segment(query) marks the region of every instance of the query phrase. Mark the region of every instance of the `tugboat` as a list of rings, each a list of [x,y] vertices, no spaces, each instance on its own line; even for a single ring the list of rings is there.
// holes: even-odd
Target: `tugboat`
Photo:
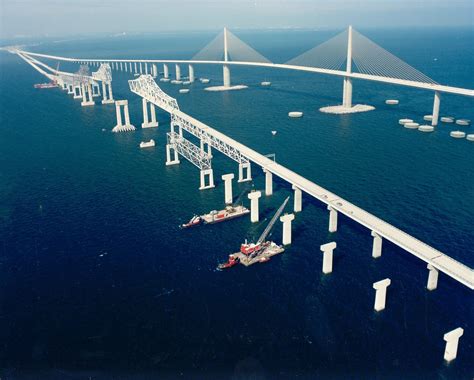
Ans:
[[[202,220],[200,216],[196,215],[194,215],[190,220],[189,222],[181,225],[181,229],[182,227],[183,229],[193,227],[201,224]]]
[[[229,257],[228,261],[224,263],[218,265],[218,269],[222,270],[223,269],[227,269],[232,267],[236,265],[240,262],[240,259],[232,254],[230,254]]]

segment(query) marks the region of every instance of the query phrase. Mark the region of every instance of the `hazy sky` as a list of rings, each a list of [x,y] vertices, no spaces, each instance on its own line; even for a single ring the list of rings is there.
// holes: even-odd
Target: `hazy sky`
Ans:
[[[104,32],[108,33],[127,32],[154,32],[170,30],[188,30],[219,29],[225,26],[232,28],[282,28],[291,27],[314,28],[341,28],[351,24],[357,27],[383,26],[392,27],[398,26],[467,25],[474,25],[474,0],[200,0],[127,0],[0,0],[0,37],[24,36],[65,35]]]

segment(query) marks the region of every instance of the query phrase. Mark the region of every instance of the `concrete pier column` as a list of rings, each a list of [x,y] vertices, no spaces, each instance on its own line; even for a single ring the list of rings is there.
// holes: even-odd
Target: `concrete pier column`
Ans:
[[[189,80],[192,84],[195,80],[194,67],[190,64],[188,66],[189,78]]]
[[[128,72],[128,63],[126,62],[124,62],[124,66],[125,72]]]
[[[381,257],[382,249],[382,237],[374,231],[372,231],[371,234],[373,237],[373,243],[372,256],[373,258],[377,258]]]
[[[286,214],[282,216],[281,215],[280,220],[283,224],[283,231],[282,244],[285,245],[290,245],[292,241],[292,222],[295,218],[295,214]]]
[[[126,100],[124,104],[124,111],[125,121],[125,125],[130,125],[130,118],[129,113],[128,100]]]
[[[132,67],[132,62],[129,62],[129,71],[132,73],[133,72]]]
[[[81,91],[82,99],[81,106],[83,103],[87,103],[87,98],[86,89],[84,83],[81,83]]]
[[[233,178],[234,180],[234,175],[235,174],[232,173],[228,174],[222,175],[222,180],[224,181],[225,185],[225,203],[228,204],[232,204],[233,202],[232,182]]]
[[[158,72],[156,64],[153,64],[152,67],[152,74],[153,78],[156,78],[158,76]]]
[[[169,79],[169,68],[167,64],[164,64],[163,67],[164,73],[164,77],[165,79]]]
[[[214,186],[213,169],[206,169],[200,171],[200,185],[199,189],[202,190],[207,189],[214,188]],[[208,179],[206,182],[206,178]]]
[[[148,74],[148,63],[144,63],[145,73],[146,74]]]
[[[352,107],[352,82],[351,77],[347,76],[344,77],[343,96],[343,106],[348,108]],[[346,58],[346,73],[351,75],[352,67],[352,26],[349,26],[348,31],[347,55]]]
[[[82,99],[81,106],[93,106],[94,104],[92,91],[92,87],[91,83],[88,83],[87,86],[83,84],[81,85],[82,93],[83,94]]]
[[[89,95],[88,99],[88,103],[90,103],[90,105],[94,105],[93,96],[93,90],[92,85],[90,82],[87,87],[88,91],[88,95]]]
[[[436,92],[435,90],[433,107],[432,118],[432,126],[437,126],[438,124],[439,117],[440,103],[440,94],[437,90]]]
[[[251,222],[254,223],[259,221],[259,199],[261,196],[261,192],[259,191],[253,191],[248,194],[248,198],[250,199],[251,203],[250,207],[251,209]]]
[[[437,288],[439,273],[438,269],[435,268],[435,267],[428,263],[427,268],[429,271],[428,279],[427,284],[427,289],[431,291],[436,289]]]
[[[139,73],[142,74],[143,74],[143,70],[142,63],[141,61],[139,64]]]
[[[114,101],[112,89],[112,85],[110,81],[108,84],[109,97],[109,101]]]
[[[93,83],[93,88],[92,86],[93,93],[93,97],[97,97],[100,96],[100,88],[98,84],[99,83]]]
[[[272,178],[273,174],[269,171],[265,169],[264,168],[265,178],[265,195],[267,196],[271,196],[273,193],[273,182]]]
[[[66,93],[70,94],[74,94],[74,89],[72,84],[68,84],[67,86],[68,92]]]
[[[223,65],[223,83],[224,87],[230,87],[231,85],[231,83],[230,70],[228,65]]]
[[[108,100],[107,96],[106,85],[104,81],[102,81],[102,93],[103,97],[102,104],[106,104],[107,100]]]
[[[83,96],[82,86],[80,85],[75,85],[73,89],[74,93],[73,98],[76,99],[81,99]]]
[[[373,283],[373,287],[376,291],[374,307],[374,310],[378,312],[384,310],[386,305],[386,299],[387,287],[391,284],[391,280],[389,278]]]
[[[320,246],[320,250],[323,252],[323,260],[322,271],[324,274],[328,274],[332,273],[333,265],[333,252],[336,247],[337,247],[337,243],[335,242],[331,242]]]
[[[300,189],[294,185],[292,185],[292,189],[294,190],[294,212],[301,212],[302,210],[302,193],[301,189]]]
[[[345,79],[344,77],[343,94],[343,106],[348,108],[352,107],[352,82],[351,78],[347,77]]]
[[[123,71],[123,64],[124,63],[120,62],[120,71]]]
[[[238,181],[239,183],[242,182],[250,181],[252,180],[251,173],[251,166],[250,162],[246,162],[248,163],[243,163],[239,164],[239,177]]]
[[[150,102],[150,110],[151,118],[150,127],[158,127],[159,124],[156,117],[156,111],[155,106],[154,104]]]
[[[137,62],[134,62],[134,73],[137,73]]]
[[[176,80],[181,80],[181,69],[179,65],[177,64],[175,64]]]
[[[143,120],[142,127],[143,128],[147,128],[149,123],[148,114],[148,103],[146,99],[144,98],[142,98]]]
[[[120,106],[121,105],[117,102],[115,102],[116,108],[116,113],[117,125],[115,126],[119,127],[123,126],[122,121]]]
[[[448,362],[454,360],[457,356],[458,345],[460,337],[462,336],[464,331],[463,328],[459,327],[445,334],[443,338],[446,342],[445,350],[444,355],[444,359]]]
[[[175,165],[180,163],[178,153],[174,144],[167,144],[166,147],[166,166],[168,166]],[[171,159],[171,149],[173,152],[173,159]]]
[[[328,205],[327,209],[329,210],[329,224],[328,229],[330,233],[332,233],[337,232],[338,222],[338,214],[337,210],[332,207]]]

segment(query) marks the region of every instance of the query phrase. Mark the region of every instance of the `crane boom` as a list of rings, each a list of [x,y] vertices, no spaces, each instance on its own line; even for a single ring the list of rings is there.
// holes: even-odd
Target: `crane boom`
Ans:
[[[263,243],[270,232],[273,226],[283,211],[285,207],[288,202],[290,197],[288,196],[283,203],[276,212],[258,240],[256,244],[258,245],[259,244]]]

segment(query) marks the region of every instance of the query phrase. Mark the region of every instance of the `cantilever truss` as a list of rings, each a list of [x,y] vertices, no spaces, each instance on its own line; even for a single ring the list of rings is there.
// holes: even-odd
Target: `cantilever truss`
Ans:
[[[102,63],[97,71],[93,72],[92,73],[92,78],[96,80],[105,82],[106,83],[111,83],[112,79],[112,74],[110,65],[107,63]]]
[[[176,100],[165,93],[161,89],[156,83],[151,75],[147,74],[146,75],[142,75],[137,79],[128,81],[131,91],[144,98],[157,106],[170,113],[176,110],[180,109]]]
[[[167,138],[168,144],[173,146],[179,154],[185,158],[198,168],[204,170],[211,169],[211,159],[207,153],[203,151],[198,147],[182,136],[175,132],[167,132]]]
[[[177,126],[188,132],[213,148],[229,157],[240,164],[248,163],[250,161],[239,150],[219,138],[208,132],[209,127],[195,119],[185,113],[180,111],[177,101],[161,90],[154,80],[151,75],[142,75],[137,79],[133,80],[129,80],[129,86],[131,91],[171,114],[171,122],[172,128]]]

